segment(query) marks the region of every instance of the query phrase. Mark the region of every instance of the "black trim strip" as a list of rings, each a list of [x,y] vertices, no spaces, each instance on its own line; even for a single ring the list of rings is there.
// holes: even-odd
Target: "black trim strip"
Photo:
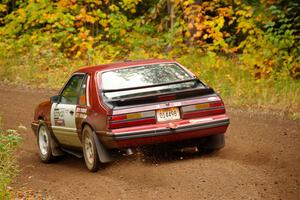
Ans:
[[[181,107],[183,115],[184,114],[196,113],[198,112],[205,111],[218,110],[225,109],[225,107],[223,106],[210,107],[206,108],[201,108],[196,110],[188,111],[186,111],[182,110],[186,107],[191,106],[195,106],[199,104],[204,104],[208,103],[208,104],[217,102],[219,101],[211,101],[213,102],[209,102],[199,103],[195,104],[185,105]]]
[[[219,98],[216,94],[207,94],[209,95],[199,96],[195,96],[187,98],[181,99],[176,99],[172,101],[172,103],[185,102],[185,101],[196,100],[202,100],[204,98],[214,97]],[[120,107],[116,107],[113,109],[117,111],[119,110],[128,109],[137,107],[136,103],[135,105],[127,105]],[[148,103],[150,102],[147,99],[146,106],[152,106],[157,105],[158,102],[157,101]],[[208,103],[209,102],[204,102],[198,103],[200,102],[190,104],[192,103],[182,105],[182,107],[185,106],[195,105],[204,103]],[[210,101],[213,103],[214,102],[220,101],[220,98],[219,100],[214,101]],[[152,109],[145,111],[147,112],[151,110],[153,110]],[[166,94],[169,95],[171,94]],[[162,103],[164,103],[163,101]],[[143,104],[142,106],[144,106]]]
[[[154,131],[146,131],[129,133],[121,134],[108,134],[107,136],[111,137],[115,140],[124,140],[140,138],[144,138],[156,136],[161,136],[165,135],[176,134],[188,131],[192,131],[206,129],[218,127],[222,126],[229,125],[229,119],[226,119],[215,122],[208,123],[204,124],[197,124],[189,126],[180,127],[176,129],[165,129]]]

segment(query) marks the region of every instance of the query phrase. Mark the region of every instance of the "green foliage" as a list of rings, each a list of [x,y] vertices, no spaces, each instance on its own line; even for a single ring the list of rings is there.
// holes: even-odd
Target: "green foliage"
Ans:
[[[114,55],[121,58],[138,49],[142,51],[152,52],[156,55],[167,53],[174,55],[184,54],[190,48],[200,48],[204,51],[211,51],[219,53],[243,53],[242,61],[252,70],[252,75],[257,78],[266,78],[279,73],[295,78],[299,78],[300,69],[299,64],[299,31],[300,27],[299,6],[298,1],[243,1],[237,0],[233,1],[225,0],[202,1],[186,0],[182,1],[176,0],[169,1],[165,0],[158,0],[154,2],[138,0],[124,0],[120,1],[102,0],[76,1],[62,0],[54,1],[46,0],[17,2],[8,0],[0,5],[0,18],[3,25],[0,29],[1,40],[7,44],[7,50],[16,49],[21,52],[35,44],[41,48],[49,45],[65,57],[85,59],[95,56],[97,51],[105,51],[113,48]]]
[[[116,42],[114,41],[124,42],[124,37],[129,29],[132,27],[132,23],[127,16],[136,12],[136,6],[141,0],[125,0],[117,2],[111,2],[107,0],[99,1],[94,0],[86,1],[72,1],[64,0],[56,1],[43,0],[39,1],[27,1],[20,4],[19,8],[4,18],[5,25],[0,31],[0,36],[8,38],[17,39],[22,46],[26,46],[29,44],[39,44],[49,40],[62,52],[66,55],[80,57],[92,50],[96,43],[100,41],[105,41]]]
[[[202,1],[188,0],[124,0],[120,1],[104,0],[99,1],[93,0],[84,1],[66,0],[51,1],[49,0],[23,1],[7,0],[0,4],[0,80],[18,83],[34,84],[40,87],[60,87],[70,73],[80,66],[98,64],[127,59],[166,58],[177,58],[198,73],[224,96],[235,105],[255,105],[268,107],[273,106],[289,112],[298,112],[299,108],[300,48],[299,40],[300,20],[300,6],[296,0],[281,0],[277,1],[265,0],[250,0],[246,1],[236,0],[206,0]]]
[[[243,28],[244,31],[251,33],[239,46],[243,51],[243,56],[242,60],[252,69],[256,78],[267,78],[271,76],[285,78],[289,77],[300,78],[300,68],[299,64],[300,60],[300,39],[299,37],[300,17],[290,17],[289,12],[294,8],[288,6],[289,13],[277,6],[273,5],[268,8],[268,20],[265,20],[262,24],[264,27],[260,29],[256,26],[250,26],[246,27],[242,24],[255,24],[252,19],[241,19],[239,22],[239,28]],[[292,6],[295,6],[293,3]],[[294,3],[298,5],[300,4]]]
[[[9,194],[7,191],[7,185],[11,182],[12,178],[16,175],[17,171],[16,167],[13,153],[20,143],[21,139],[21,137],[17,134],[15,130],[3,130],[0,125],[0,199],[9,199]],[[1,120],[1,116],[0,119],[0,123],[2,124]]]
[[[194,51],[189,54],[178,59],[182,63],[198,75],[198,77],[205,81],[209,85],[219,92],[226,102],[232,106],[247,108],[255,108],[281,111],[294,118],[300,114],[300,80],[296,81],[289,77],[285,79],[272,78],[266,79],[257,79],[251,75],[251,71],[247,65],[243,64],[238,56],[231,57],[223,56],[219,56],[213,52],[208,52],[207,54],[199,53]]]

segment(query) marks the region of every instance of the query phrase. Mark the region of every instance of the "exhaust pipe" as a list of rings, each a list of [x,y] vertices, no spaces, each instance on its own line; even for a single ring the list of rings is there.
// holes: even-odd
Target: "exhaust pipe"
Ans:
[[[132,149],[131,148],[127,148],[125,151],[128,156],[131,155],[133,155],[134,154]]]

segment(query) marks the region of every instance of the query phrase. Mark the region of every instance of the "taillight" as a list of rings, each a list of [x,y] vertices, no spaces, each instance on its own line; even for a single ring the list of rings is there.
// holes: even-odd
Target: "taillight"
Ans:
[[[198,104],[186,106],[182,107],[182,115],[183,119],[185,119],[199,117],[211,115],[224,114],[225,112],[225,110],[224,105],[222,101],[218,101],[216,102],[211,102]]]
[[[156,123],[155,112],[156,111],[146,111],[148,112],[131,113],[127,114],[117,115],[111,116],[109,124],[109,128],[112,129],[127,127],[134,126],[149,124],[153,124]]]

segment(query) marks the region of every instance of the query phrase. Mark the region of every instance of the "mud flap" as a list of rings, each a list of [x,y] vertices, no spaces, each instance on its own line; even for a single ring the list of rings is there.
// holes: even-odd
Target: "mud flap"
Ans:
[[[96,134],[93,130],[92,135],[93,133],[93,138],[95,142],[96,146],[99,159],[101,163],[107,163],[113,161],[113,159],[111,155],[107,150],[101,143],[96,135]]]
[[[55,142],[53,138],[51,141],[51,145],[52,149],[51,147],[52,155],[55,156],[61,156],[65,154],[60,148],[60,147],[56,141]]]

